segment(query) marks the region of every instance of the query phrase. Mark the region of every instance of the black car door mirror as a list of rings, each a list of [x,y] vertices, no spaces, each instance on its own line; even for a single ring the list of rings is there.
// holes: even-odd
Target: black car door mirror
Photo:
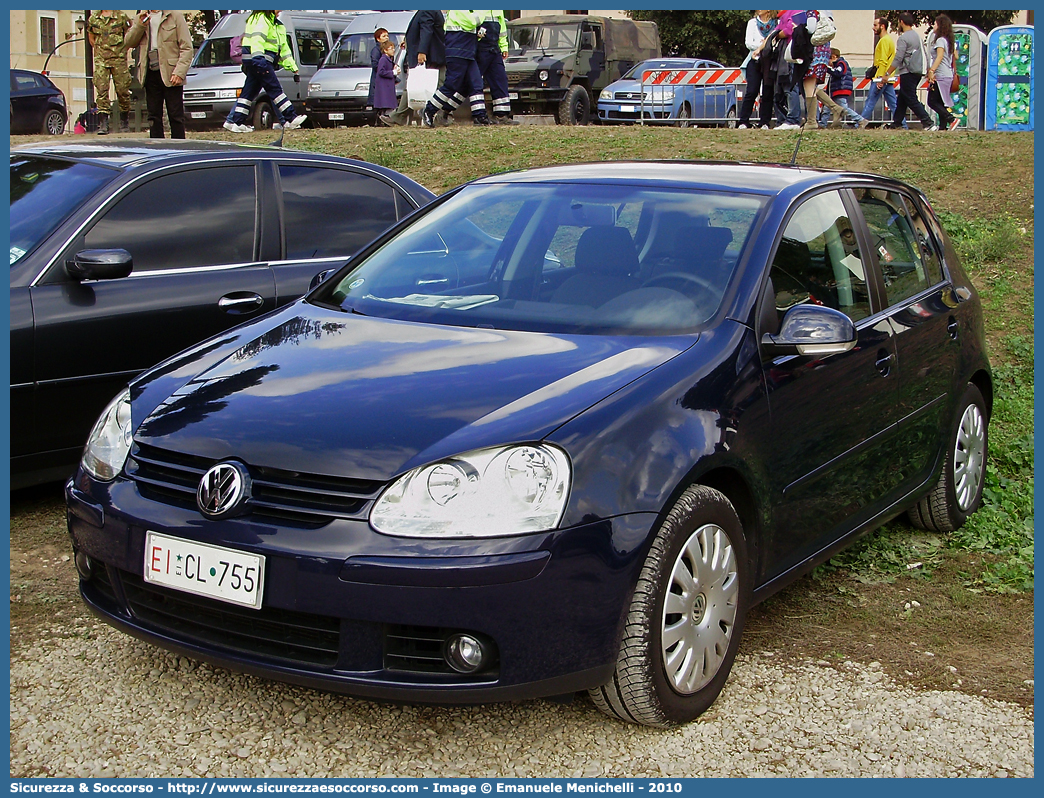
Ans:
[[[857,336],[853,321],[844,313],[829,307],[805,304],[792,307],[785,314],[778,334],[765,334],[762,338],[762,348],[768,356],[791,355],[810,355],[819,356],[842,353],[851,350],[856,342]]]
[[[308,289],[310,291],[323,282],[332,274],[338,270],[336,269],[327,269],[316,274],[310,281]]]
[[[66,260],[66,270],[74,280],[99,280],[123,278],[132,273],[133,261],[131,254],[123,249],[87,249],[78,251],[71,260]]]

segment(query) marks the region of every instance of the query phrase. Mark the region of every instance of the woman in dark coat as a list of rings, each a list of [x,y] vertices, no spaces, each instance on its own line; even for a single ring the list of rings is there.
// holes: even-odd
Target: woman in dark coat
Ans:
[[[393,42],[389,41],[384,43],[381,56],[377,64],[376,73],[373,104],[378,116],[389,113],[397,106],[397,100],[395,86],[397,68],[394,63],[396,48]]]

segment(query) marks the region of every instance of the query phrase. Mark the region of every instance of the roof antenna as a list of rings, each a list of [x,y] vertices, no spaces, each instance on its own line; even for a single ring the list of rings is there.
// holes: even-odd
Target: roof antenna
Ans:
[[[793,152],[792,158],[789,165],[796,165],[796,161],[801,142],[802,137],[804,130],[804,126],[802,126]]]

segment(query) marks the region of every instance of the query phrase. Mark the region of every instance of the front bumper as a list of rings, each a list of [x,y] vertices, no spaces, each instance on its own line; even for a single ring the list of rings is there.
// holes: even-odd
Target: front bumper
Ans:
[[[245,518],[207,521],[197,512],[141,496],[134,482],[122,477],[107,485],[96,483],[80,471],[66,486],[68,524],[74,550],[91,558],[95,569],[90,579],[81,579],[81,594],[88,607],[113,626],[154,644],[223,666],[287,682],[369,698],[426,703],[473,703],[562,695],[608,682],[615,666],[623,623],[656,518],[653,514],[628,515],[543,534],[485,540],[429,541],[377,535],[364,521],[337,520],[317,529],[282,527]],[[264,555],[266,577],[261,610],[251,610],[150,585],[142,581],[146,530]],[[476,633],[494,642],[497,658],[489,669],[474,675],[421,669],[402,657],[402,637],[435,642],[456,630]]]
[[[305,109],[313,123],[326,126],[333,126],[350,123],[362,123],[372,120],[375,112],[372,106],[367,104],[367,97],[364,95],[359,97],[320,98],[310,97],[305,100]]]
[[[647,103],[643,106],[637,103],[632,104],[618,102],[599,101],[597,105],[597,116],[602,122],[613,123],[638,122],[642,119],[649,120],[661,120],[672,119],[674,112],[674,105]]]

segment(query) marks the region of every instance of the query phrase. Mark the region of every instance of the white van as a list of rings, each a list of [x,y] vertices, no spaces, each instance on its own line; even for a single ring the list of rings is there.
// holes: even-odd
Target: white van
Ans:
[[[380,28],[385,28],[398,46],[404,41],[406,29],[416,11],[399,11],[393,12],[361,13],[354,18],[343,31],[322,66],[313,76],[308,84],[305,111],[315,126],[334,126],[352,123],[373,123],[375,116],[369,91],[372,67],[370,53],[375,44],[373,33]],[[401,65],[406,51],[398,49],[395,63]],[[403,83],[396,85],[396,95],[401,95]]]
[[[186,124],[195,129],[220,127],[231,110],[244,85],[245,76],[241,69],[241,58],[235,46],[243,33],[249,12],[234,12],[221,18],[195,55],[188,73],[183,94]],[[289,71],[277,68],[277,75],[284,92],[298,113],[303,113],[308,82],[329,52],[338,34],[356,15],[352,13],[321,13],[282,11],[279,17],[286,29],[289,44],[300,70],[299,80]],[[277,118],[270,100],[262,89],[254,104],[251,124],[256,128],[270,128]]]

